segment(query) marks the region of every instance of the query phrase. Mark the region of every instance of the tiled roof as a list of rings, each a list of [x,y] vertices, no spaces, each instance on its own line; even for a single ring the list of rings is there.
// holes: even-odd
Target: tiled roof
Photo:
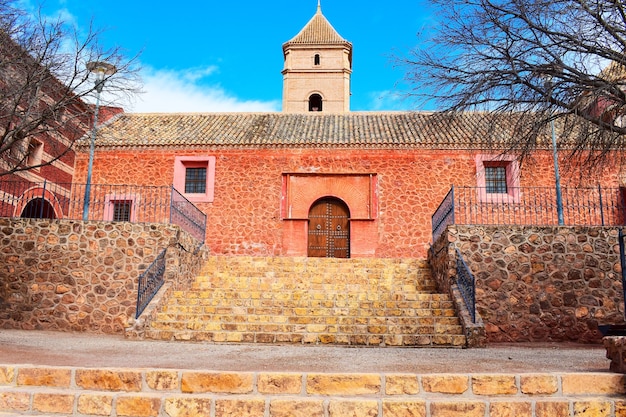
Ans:
[[[283,49],[292,45],[345,45],[351,47],[351,43],[341,37],[321,12],[319,6],[317,12],[313,17],[297,35],[283,45]]]
[[[317,113],[294,114],[280,113],[224,113],[202,114],[122,114],[99,128],[97,143],[98,147],[188,147],[192,146],[215,147],[321,147],[378,149],[401,148],[472,149],[484,147],[484,143],[478,143],[476,138],[492,137],[507,138],[507,132],[494,126],[475,113],[462,114],[451,117],[445,114],[412,112],[353,112],[339,114]]]

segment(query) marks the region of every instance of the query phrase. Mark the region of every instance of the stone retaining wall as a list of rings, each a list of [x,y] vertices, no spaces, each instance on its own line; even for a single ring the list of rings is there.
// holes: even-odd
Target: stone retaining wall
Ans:
[[[199,249],[200,243],[174,225],[23,219],[0,218],[0,328],[54,330],[102,333],[122,333],[134,317],[136,310],[137,288],[138,277],[154,260],[162,250],[167,249],[167,263],[165,279],[175,288],[185,288],[199,272],[206,249]]]
[[[365,416],[404,417],[502,417],[506,416],[551,417],[622,417],[626,416],[625,375],[606,373],[463,374],[367,373],[335,374],[319,373],[225,372],[167,369],[96,369],[0,365],[0,412],[34,415],[95,416],[146,416],[161,417],[190,416],[223,417],[285,417],[290,416],[325,417]]]
[[[455,261],[457,248],[475,276],[477,312],[484,323],[487,340],[491,342],[528,342],[567,341],[600,343],[601,335],[597,328],[599,324],[624,324],[624,309],[617,228],[581,227],[460,226],[450,226],[432,249],[431,263],[441,289],[449,292],[456,279]]]

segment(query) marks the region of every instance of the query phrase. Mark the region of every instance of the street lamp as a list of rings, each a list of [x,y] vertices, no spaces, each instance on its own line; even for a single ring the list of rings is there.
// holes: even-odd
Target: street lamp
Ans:
[[[83,221],[87,221],[89,211],[91,184],[93,163],[95,148],[95,142],[97,130],[98,116],[100,104],[100,96],[105,83],[105,77],[114,74],[117,70],[114,65],[100,61],[93,62],[89,62],[86,67],[89,72],[96,74],[95,89],[97,93],[96,98],[96,105],[94,115],[94,119],[91,136],[87,178],[85,190],[83,210]]]
[[[562,193],[560,181],[560,174],[558,160],[558,153],[555,129],[554,120],[551,114],[550,119],[551,135],[555,176],[556,200],[557,207],[558,225],[563,227],[564,223],[563,204],[562,197]],[[552,91],[552,79],[550,76],[546,76],[545,81],[545,86],[550,95]]]
[[[556,199],[557,204],[558,226],[564,226],[564,220],[563,207],[559,168],[558,159],[558,155],[556,137],[555,131],[554,120],[551,118],[550,122],[551,126],[552,145],[553,151],[553,155],[555,175]]]

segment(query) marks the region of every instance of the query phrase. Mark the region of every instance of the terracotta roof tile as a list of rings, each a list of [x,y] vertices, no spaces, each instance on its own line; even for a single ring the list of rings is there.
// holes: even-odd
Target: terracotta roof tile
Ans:
[[[335,114],[321,113],[312,114],[264,113],[159,114],[122,114],[99,128],[97,143],[98,147],[187,147],[191,146],[216,147],[323,147],[350,148],[398,148],[408,147],[450,149],[471,149],[484,147],[477,138],[483,138],[487,129],[491,129],[480,115],[471,113],[458,115],[454,117],[438,113],[402,112],[352,112]],[[497,133],[501,138],[511,134],[501,129]]]
[[[318,6],[318,11],[313,17],[297,35],[283,45],[283,49],[288,46],[296,44],[313,45],[351,45],[350,43],[341,37],[321,12],[321,10]]]

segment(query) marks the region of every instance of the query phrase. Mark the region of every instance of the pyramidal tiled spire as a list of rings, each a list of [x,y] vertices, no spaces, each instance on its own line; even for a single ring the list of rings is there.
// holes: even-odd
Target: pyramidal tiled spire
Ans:
[[[347,44],[351,46],[351,43],[341,37],[325,17],[322,13],[320,0],[318,0],[317,11],[313,17],[297,35],[283,45],[283,49],[287,46],[296,44],[335,45]]]

